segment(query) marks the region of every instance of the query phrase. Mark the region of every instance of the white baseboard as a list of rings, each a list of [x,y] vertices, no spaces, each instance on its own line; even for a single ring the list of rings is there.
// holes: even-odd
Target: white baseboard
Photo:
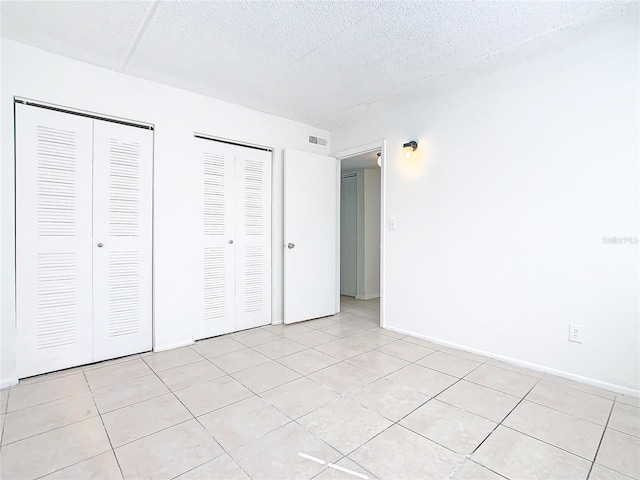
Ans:
[[[526,368],[558,376],[603,389],[636,397],[640,397],[640,390],[609,383],[546,366],[520,360],[516,358],[505,356],[450,342],[420,334],[384,324],[383,328],[410,336],[423,339],[441,345],[454,348],[498,360],[517,366]]]
[[[16,377],[12,378],[0,380],[0,389],[4,389],[18,384],[18,379],[19,378]]]
[[[380,293],[378,291],[378,293],[363,295],[357,295],[355,298],[359,300],[369,300],[380,297]]]
[[[195,342],[194,340],[190,340],[188,341],[178,342],[178,343],[156,346],[153,349],[154,352],[159,352],[173,349],[194,344]]]

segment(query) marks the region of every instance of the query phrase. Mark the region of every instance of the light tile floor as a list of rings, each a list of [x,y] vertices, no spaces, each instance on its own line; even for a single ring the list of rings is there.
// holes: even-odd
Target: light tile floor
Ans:
[[[344,298],[342,314],[289,326],[269,326],[198,342],[192,346],[154,354],[142,354],[27,379],[0,394],[0,478],[119,479],[165,478],[196,479],[393,479],[404,478],[417,479],[638,479],[640,475],[639,400],[380,329],[378,303]]]

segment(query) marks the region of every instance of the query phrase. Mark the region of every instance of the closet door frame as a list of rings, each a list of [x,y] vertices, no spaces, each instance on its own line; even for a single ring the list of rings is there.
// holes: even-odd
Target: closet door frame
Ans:
[[[76,117],[85,117],[89,119],[116,123],[133,127],[151,130],[153,136],[151,142],[151,164],[150,169],[152,194],[150,208],[151,212],[150,225],[151,236],[149,245],[150,253],[151,274],[149,279],[151,295],[149,309],[151,313],[150,349],[155,348],[155,296],[154,273],[155,254],[154,247],[155,228],[154,215],[155,195],[153,195],[154,185],[154,172],[155,158],[154,154],[155,136],[155,125],[150,123],[63,106],[42,101],[14,96],[14,168],[13,175],[15,188],[13,192],[14,205],[13,211],[15,220],[14,229],[16,240],[13,251],[16,267],[13,272],[16,333],[16,343],[17,379],[23,378],[37,374],[31,369],[21,368],[20,361],[21,340],[18,307],[18,290],[20,273],[17,265],[19,242],[18,198],[19,194],[17,184],[19,168],[18,167],[18,152],[20,142],[19,138],[20,134],[18,130],[17,111],[25,106],[67,114]],[[73,365],[61,366],[56,363],[46,370],[49,372],[65,368],[69,368]],[[95,362],[93,350],[90,359],[82,364]],[[88,248],[93,249],[95,241],[91,238]],[[90,348],[93,349],[93,337],[90,341]],[[90,166],[93,174],[93,161]],[[93,317],[92,322],[91,330],[93,330]],[[94,208],[90,204],[88,209]],[[88,182],[92,185],[92,181]]]
[[[265,199],[268,200],[270,206],[269,211],[268,229],[265,235],[270,245],[270,249],[266,257],[269,264],[269,276],[265,279],[269,284],[268,295],[266,295],[269,303],[268,314],[270,320],[267,325],[274,323],[276,303],[274,297],[275,293],[274,289],[276,272],[274,270],[274,257],[276,250],[274,246],[279,239],[275,239],[275,231],[273,227],[274,211],[275,202],[273,197],[274,187],[273,185],[274,179],[273,171],[274,167],[274,148],[267,146],[223,138],[197,132],[193,135],[196,145],[201,141],[210,141],[225,144],[229,147],[238,147],[265,151],[269,152],[268,167],[268,180],[269,192]],[[234,229],[234,248],[237,244],[237,237],[240,231],[236,215],[233,215],[236,217],[233,221]],[[202,329],[200,325],[195,325],[195,340],[210,338],[211,336],[202,336]],[[201,162],[202,147],[196,146],[195,151],[199,162]],[[237,327],[238,309],[238,303],[237,298],[234,304],[236,327]],[[238,175],[238,163],[234,157],[234,177]],[[232,331],[220,333],[215,333],[214,336],[240,331],[236,328]],[[237,279],[234,274],[234,290],[238,292],[237,283]],[[195,322],[202,323],[205,319],[198,317]],[[200,315],[204,314],[203,304],[200,308]],[[235,265],[238,263],[236,258]]]

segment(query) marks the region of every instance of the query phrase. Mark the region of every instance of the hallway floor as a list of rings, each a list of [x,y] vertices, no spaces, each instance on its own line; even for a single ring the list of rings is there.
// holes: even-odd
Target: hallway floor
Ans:
[[[142,354],[32,378],[1,392],[0,478],[6,479],[140,479],[144,478],[217,479],[501,479],[623,479],[640,477],[640,425],[639,400],[378,328],[379,303],[344,298],[342,314],[288,326],[270,326],[201,341],[191,346],[153,354]]]

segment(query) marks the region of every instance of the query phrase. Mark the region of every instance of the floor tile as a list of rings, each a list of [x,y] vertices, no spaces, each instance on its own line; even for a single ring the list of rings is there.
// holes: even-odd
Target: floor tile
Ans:
[[[601,443],[595,462],[625,475],[635,478],[640,478],[640,440],[636,437],[609,429],[607,429]]]
[[[640,407],[640,398],[619,394],[621,395],[617,395],[616,400],[617,402],[638,407]]]
[[[401,340],[411,343],[428,348],[434,351],[440,350],[443,346],[433,342],[420,338],[407,335]]]
[[[0,477],[15,480],[26,478],[36,478],[72,465],[102,453],[110,451],[111,447],[101,421],[99,417],[95,417],[22,440],[2,447],[2,461],[0,467]]]
[[[311,330],[308,332],[302,333],[290,336],[290,339],[296,342],[304,345],[310,347],[314,347],[337,340],[339,337],[334,336],[317,330]]]
[[[114,448],[185,421],[193,417],[173,394],[167,394],[104,414],[102,419],[112,444]]]
[[[355,340],[351,335],[350,337],[344,338],[315,347],[315,349],[341,360],[345,360],[365,352],[372,349]]]
[[[19,386],[23,386],[50,380],[71,375],[82,373],[85,371],[86,366],[81,366],[77,367],[69,368],[35,376],[22,379],[19,380]],[[138,359],[138,356],[133,357]]]
[[[403,478],[410,479],[425,479],[438,478],[445,479],[464,458],[425,438],[398,425],[394,425],[349,455],[350,458],[382,480]]]
[[[270,362],[269,358],[251,349],[247,348],[247,349],[237,351],[216,357],[209,360],[224,371],[231,374],[263,363]]]
[[[83,393],[89,393],[90,390],[83,373],[72,375],[53,379],[33,384],[13,387],[10,391],[8,402],[7,412],[11,412],[20,409]]]
[[[116,456],[125,478],[126,479],[155,478],[172,478],[196,467],[224,453],[222,449],[199,423],[193,419],[145,437],[121,447],[115,449]]]
[[[375,328],[359,333],[355,334],[350,337],[351,339],[359,342],[369,350],[383,346],[396,341],[396,339],[383,334],[379,332],[380,328]]]
[[[108,360],[101,361],[81,366],[82,370],[85,372],[90,371],[94,369],[102,368],[131,361],[137,359],[142,358],[143,355],[150,355],[154,352],[147,352],[144,354],[136,354],[117,358]]]
[[[309,328],[314,329],[319,329],[334,325],[340,322],[339,315],[332,316],[301,322],[301,324]]]
[[[204,358],[189,346],[158,352],[144,358],[144,361],[156,372],[158,372],[193,363],[203,359]]]
[[[260,393],[283,384],[294,380],[301,377],[298,373],[276,362],[271,362],[262,364],[233,374],[234,378],[251,390],[256,393]]]
[[[481,365],[481,363],[461,357],[438,351],[437,351],[416,362],[420,365],[460,378],[463,377]]]
[[[385,378],[382,378],[353,392],[351,396],[355,401],[369,409],[395,422],[398,421],[427,401],[430,397],[410,388],[391,381]]]
[[[337,394],[330,390],[306,378],[301,378],[262,393],[259,396],[292,419],[296,419],[339,398]]]
[[[482,363],[484,363],[489,360],[489,358],[481,355],[469,352],[456,348],[443,346],[438,349],[444,353],[447,353]]]
[[[465,380],[489,387],[519,397],[524,397],[538,381],[537,378],[525,375],[515,372],[484,364],[480,366],[465,376]]]
[[[347,360],[348,363],[368,371],[379,376],[385,376],[408,365],[408,362],[397,357],[373,350],[353,357]]]
[[[370,331],[377,331],[382,334],[396,339],[405,339],[407,336],[404,334],[387,329],[388,328],[379,327],[379,329],[374,329]]]
[[[589,480],[633,480],[632,478],[610,469],[602,466],[598,464],[594,464],[591,472],[589,476]]]
[[[346,455],[387,428],[391,426],[392,422],[376,413],[361,406],[349,398],[341,398],[299,419],[298,423],[318,437],[326,442],[337,450]]]
[[[3,414],[7,412],[7,408],[9,393],[9,389],[4,389],[6,390],[0,390],[0,414]]]
[[[434,399],[414,411],[400,422],[401,425],[435,442],[463,455],[471,454],[489,434],[493,431],[497,424],[484,418],[439,401]]]
[[[499,422],[503,420],[519,402],[520,398],[463,380],[457,383],[436,397],[440,400],[495,422]]]
[[[298,334],[312,331],[313,329],[307,326],[302,323],[297,323],[293,324],[285,324],[271,325],[262,328],[279,336],[288,338]]]
[[[491,365],[497,367],[530,376],[538,378],[542,378],[547,375],[543,372],[538,371],[528,368],[522,367],[506,362],[491,358],[486,361],[486,365]]]
[[[55,472],[42,478],[45,480],[85,480],[89,479],[98,480],[121,480],[122,476],[113,451],[106,452],[96,456]]]
[[[402,340],[399,340],[378,348],[378,351],[389,354],[410,362],[414,362],[434,352],[434,350]]]
[[[238,447],[246,444],[291,421],[290,419],[271,406],[259,397],[254,396],[204,415],[198,418],[200,422],[207,430],[226,451],[230,451]]]
[[[610,413],[613,402],[607,399],[589,394],[584,392],[555,383],[541,380],[526,397],[526,399],[575,416],[603,425],[605,425]]]
[[[225,372],[207,360],[203,360],[159,372],[158,375],[164,384],[173,391],[175,391],[215,379],[226,375]]]
[[[63,426],[90,418],[98,415],[93,399],[90,393],[81,394],[45,403],[8,413],[5,418],[5,425],[2,437],[3,445],[49,431]]]
[[[303,375],[308,375],[312,373],[325,368],[334,364],[339,363],[339,360],[331,356],[313,349],[308,349],[298,353],[281,358],[278,361],[286,366]]]
[[[580,456],[589,460],[593,460],[604,430],[603,426],[593,423],[547,407],[534,403],[525,400],[517,406],[511,414],[504,420],[503,424],[509,427]]]
[[[450,476],[450,480],[503,480],[504,477],[476,463],[469,459],[467,459],[462,465],[458,466],[454,473]]]
[[[179,476],[174,480],[215,480],[219,479],[230,480],[248,480],[249,478],[227,453]]]
[[[212,358],[248,348],[243,343],[238,342],[231,337],[227,336],[213,338],[199,341],[194,344],[191,348],[205,358]]]
[[[377,376],[366,371],[345,363],[338,363],[310,375],[307,377],[339,394],[344,394],[353,391],[378,379]]]
[[[356,480],[363,477],[359,477],[352,472],[368,477],[368,480],[376,480],[376,477],[365,469],[348,458],[345,457],[334,464],[329,464],[325,470],[313,478],[313,480]]]
[[[90,387],[94,391],[103,387],[124,381],[152,374],[153,372],[142,359],[135,359],[130,361],[88,371],[84,374]]]
[[[640,437],[640,408],[634,406],[616,402],[610,417],[607,427],[633,436]]]
[[[556,479],[569,479],[586,478],[591,465],[589,461],[533,438],[500,425],[494,432],[479,448],[472,456],[473,460],[508,478],[519,478],[547,480],[551,478]]]
[[[336,462],[343,456],[325,443],[316,438],[293,421],[255,441],[239,448],[231,452],[231,456],[242,469],[254,480],[265,480],[308,479],[321,472],[325,467],[313,461],[303,458],[298,454],[301,453],[321,459],[326,462]]]
[[[194,416],[199,416],[225,406],[252,396],[252,392],[234,379],[228,376],[225,376],[208,382],[183,389],[174,393]]]
[[[401,384],[430,396],[435,396],[458,381],[458,379],[449,375],[417,365],[411,364],[387,376],[386,378],[397,383]]]
[[[249,347],[253,347],[262,344],[280,339],[281,337],[267,330],[259,328],[236,333],[232,335],[233,339]]]
[[[615,393],[610,391],[579,382],[568,379],[554,375],[550,374],[545,374],[543,378],[547,381],[560,384],[565,386],[571,388],[575,389],[611,400],[612,400],[616,397]]]
[[[93,395],[97,408],[101,414],[159,396],[169,392],[166,386],[159,380],[157,375],[150,375],[107,386],[95,391]]]
[[[340,323],[336,324],[320,329],[324,333],[338,337],[343,338],[359,333],[369,330],[371,328],[361,324],[354,324],[352,320],[348,322]]]
[[[287,338],[282,339],[252,347],[260,353],[272,359],[276,359],[299,352],[308,348],[308,347]]]

